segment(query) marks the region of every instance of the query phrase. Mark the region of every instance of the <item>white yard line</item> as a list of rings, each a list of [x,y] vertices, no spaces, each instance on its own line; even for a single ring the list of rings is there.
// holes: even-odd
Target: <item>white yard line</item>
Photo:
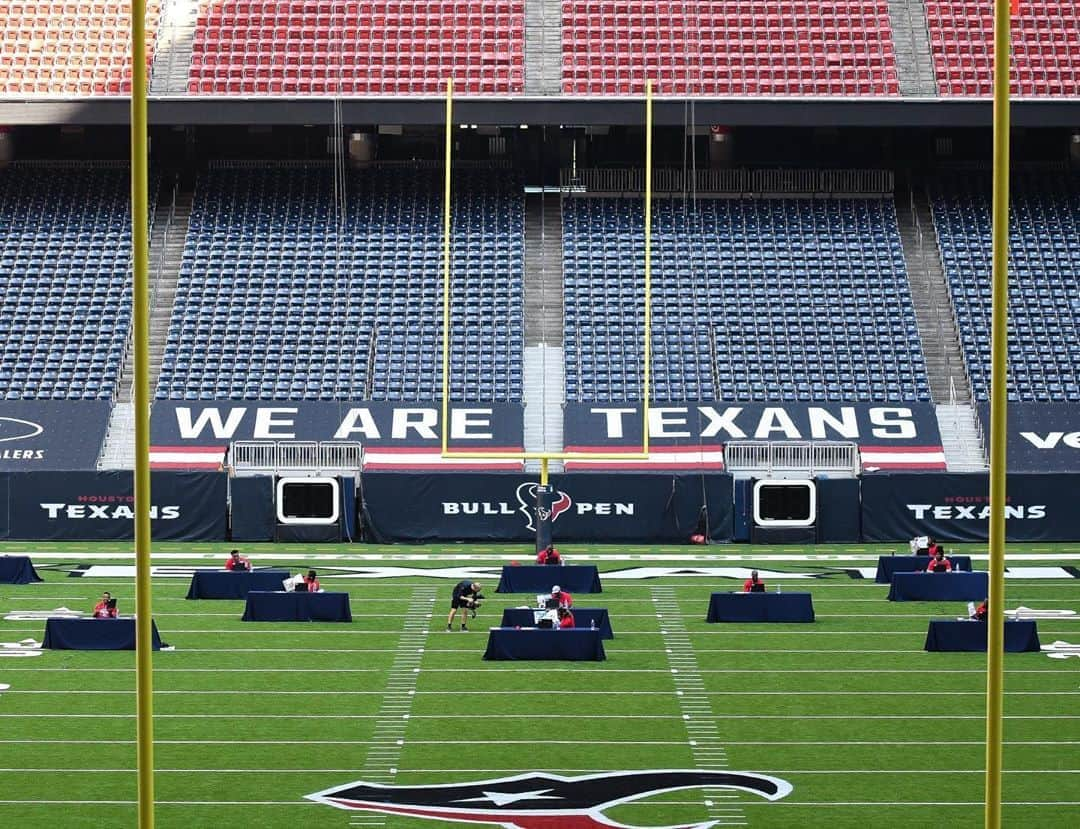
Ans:
[[[695,767],[707,770],[725,770],[728,766],[726,751],[719,738],[714,717],[688,634],[672,590],[659,585],[651,587],[652,601],[682,718],[686,725],[689,744]],[[731,791],[706,786],[702,791],[703,802],[710,819],[716,821],[717,825],[744,825],[746,816],[736,807],[723,807],[720,801],[732,798]],[[649,692],[654,695],[668,696],[667,692]]]
[[[406,611],[404,625],[396,646],[394,660],[386,675],[385,687],[379,691],[358,693],[375,693],[383,698],[369,743],[364,765],[358,774],[355,769],[326,771],[330,773],[354,774],[368,783],[390,784],[396,779],[400,757],[405,743],[405,735],[415,697],[421,662],[425,651],[435,612],[436,589],[433,584],[413,591]],[[385,816],[377,814],[354,815],[349,825],[380,827],[385,825]],[[334,692],[323,692],[330,696]]]

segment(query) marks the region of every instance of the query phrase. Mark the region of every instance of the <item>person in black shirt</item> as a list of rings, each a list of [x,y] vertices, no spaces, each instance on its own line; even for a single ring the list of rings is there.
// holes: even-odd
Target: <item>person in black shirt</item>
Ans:
[[[466,580],[458,583],[453,589],[450,611],[447,620],[447,632],[451,631],[454,617],[458,610],[461,610],[461,631],[467,631],[467,621],[469,612],[477,607],[481,588],[479,583]]]

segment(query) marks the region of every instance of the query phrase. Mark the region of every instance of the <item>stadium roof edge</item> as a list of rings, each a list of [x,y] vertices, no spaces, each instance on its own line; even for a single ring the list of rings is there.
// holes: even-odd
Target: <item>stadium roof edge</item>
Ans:
[[[654,104],[654,118],[657,125],[684,125],[688,116],[686,103],[693,103],[693,118],[698,125],[723,124],[728,126],[937,127],[989,127],[992,115],[991,99],[925,98],[771,98],[658,98]],[[455,116],[458,123],[490,125],[640,125],[644,99],[633,97],[577,97],[521,96],[508,98],[463,96],[455,100]],[[224,96],[152,97],[148,114],[152,125],[286,125],[333,124],[334,98],[283,98]],[[54,98],[0,99],[0,125],[112,125],[128,123],[130,105],[128,97],[60,99]],[[345,123],[420,125],[441,124],[446,109],[443,97],[379,97],[340,99]],[[1071,127],[1080,124],[1080,98],[1016,98],[1013,102],[1013,124],[1020,127]]]

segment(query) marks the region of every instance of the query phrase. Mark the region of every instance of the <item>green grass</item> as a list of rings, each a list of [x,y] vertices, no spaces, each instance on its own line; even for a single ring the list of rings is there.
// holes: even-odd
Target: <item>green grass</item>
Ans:
[[[501,609],[527,600],[493,593],[470,634],[442,632],[450,580],[325,578],[323,587],[351,592],[353,625],[244,624],[241,602],[185,602],[186,578],[160,578],[154,585],[155,618],[163,638],[177,649],[154,655],[156,819],[158,827],[346,827],[360,816],[303,800],[305,794],[362,779],[403,784],[465,782],[537,770],[580,774],[610,770],[707,767],[705,732],[726,752],[727,768],[780,776],[795,787],[786,799],[771,803],[740,793],[680,791],[609,809],[606,817],[633,825],[654,826],[715,819],[752,827],[982,826],[985,658],[977,654],[928,654],[922,650],[927,618],[962,613],[962,604],[888,603],[883,587],[837,571],[815,582],[780,581],[785,590],[810,589],[818,616],[816,625],[706,625],[707,594],[735,583],[700,577],[605,582],[605,593],[578,602],[608,607],[616,634],[604,663],[489,663],[481,660],[487,625],[497,623]],[[37,659],[0,659],[0,741],[0,827],[134,826],[136,792],[134,654],[48,651]],[[1080,825],[1080,660],[1052,660],[1041,654],[1008,654],[1006,660],[1004,812],[1006,826],[1071,828]],[[656,556],[686,556],[686,564],[750,565],[790,571],[872,565],[882,545],[810,547],[814,562],[769,560],[794,548],[565,546],[574,559],[622,554],[625,560],[599,560],[601,572],[643,564],[677,566]],[[459,555],[486,566],[529,554],[524,545],[322,546],[247,545],[252,558],[282,553],[293,571],[314,562],[325,574],[339,566],[449,567]],[[111,589],[130,612],[134,591],[131,579],[72,578],[50,569],[42,585],[0,587],[0,610],[90,609],[102,589]],[[1080,583],[1064,580],[1008,580],[1008,605],[1080,610]],[[685,719],[676,676],[662,629],[683,629],[709,713]],[[64,552],[63,563],[127,563],[124,544],[6,545],[5,550]],[[157,564],[206,566],[231,544],[159,544]],[[415,694],[403,700],[409,714],[393,757],[370,751],[399,713],[393,689],[415,679]],[[434,614],[420,655],[399,648],[411,604]],[[1080,620],[1040,621],[1041,640],[1080,642]],[[0,621],[0,641],[41,638],[43,621]],[[1043,544],[1011,546],[1010,550],[1046,554],[1045,567],[1080,546]],[[378,826],[413,829],[449,824],[384,816]],[[654,599],[674,596],[679,619],[658,619]],[[833,558],[852,555],[866,556],[862,563]]]

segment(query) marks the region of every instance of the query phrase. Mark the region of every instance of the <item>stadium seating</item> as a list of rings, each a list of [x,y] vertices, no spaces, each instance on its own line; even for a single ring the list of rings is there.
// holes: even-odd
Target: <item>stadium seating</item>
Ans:
[[[1021,0],[1019,14],[1012,19],[1012,94],[1029,95],[1075,96],[1080,94],[1080,5],[1074,0]],[[993,0],[925,0],[932,52],[940,93],[944,95],[988,95],[992,94],[993,54]]]
[[[381,94],[440,94],[445,88],[445,78],[454,77],[458,94],[519,93],[524,89],[524,0],[392,0],[388,2],[345,0],[217,0],[203,3],[195,35],[188,91],[201,94],[352,95]]]
[[[1010,236],[1009,345],[1009,400],[1028,402],[1080,401],[1080,301],[1076,292],[1080,275],[1080,178],[1017,175],[1015,179]],[[962,180],[937,186],[932,198],[933,214],[974,395],[978,400],[988,400],[990,361],[991,250],[990,189],[988,178],[967,176]]]
[[[339,227],[330,166],[215,167],[199,180],[157,393],[158,398],[431,400],[441,396],[442,280],[442,170],[408,166],[349,173],[347,207]],[[521,399],[522,332],[523,200],[505,169],[463,170],[456,175],[452,263],[454,328],[451,333],[451,397],[464,402]]]
[[[655,202],[653,230],[653,396],[656,401],[719,400],[827,401],[928,400],[930,396],[893,203],[885,200],[701,199],[693,205],[673,200]],[[643,217],[641,200],[581,197],[564,201],[567,392],[569,400],[640,399],[643,319]]]
[[[110,95],[130,93],[130,0],[74,0],[54,2],[47,0],[0,0],[0,95]],[[149,0],[147,4],[146,28],[147,66],[152,62],[154,40],[160,14],[160,2]]]
[[[113,398],[131,319],[129,177],[126,168],[51,168],[15,164],[0,173],[0,398],[53,399]]]
[[[692,3],[645,0],[563,0],[563,91],[567,93],[606,94],[642,94],[646,77],[653,79],[657,94],[753,95],[893,95],[899,90],[887,0],[702,0]]]

